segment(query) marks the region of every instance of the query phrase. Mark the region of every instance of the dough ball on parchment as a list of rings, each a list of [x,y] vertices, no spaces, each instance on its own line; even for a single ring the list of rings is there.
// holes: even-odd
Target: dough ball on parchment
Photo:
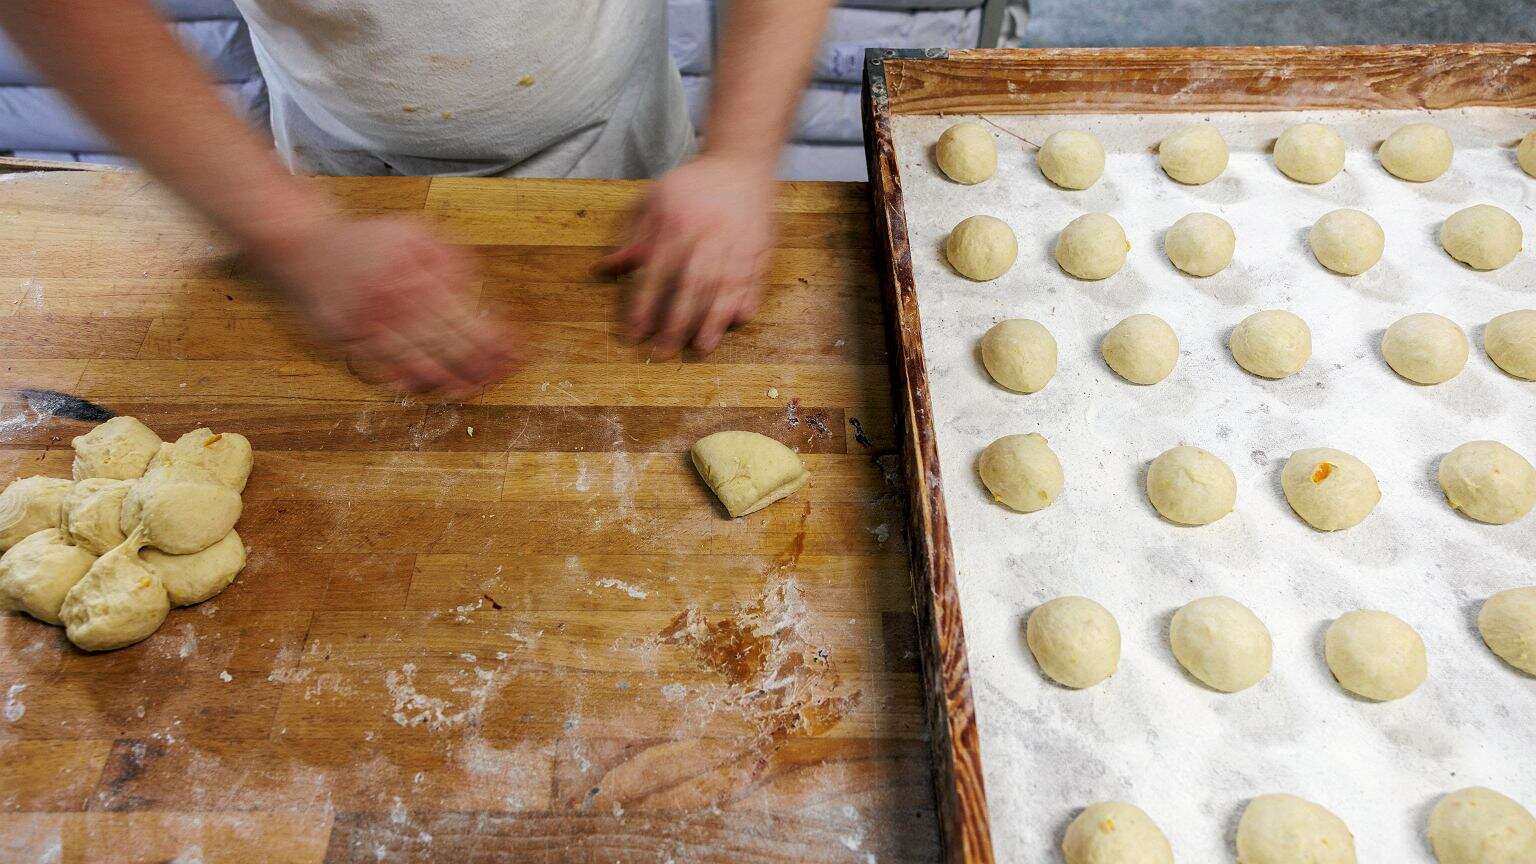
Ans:
[[[51,528],[32,533],[0,556],[0,610],[19,610],[47,623],[57,625],[61,623],[60,610],[67,592],[82,578],[97,558],[80,547],[69,544],[60,530]]]
[[[1130,247],[1123,229],[1113,217],[1106,213],[1089,213],[1072,220],[1060,233],[1054,251],[1055,259],[1064,271],[1077,278],[1090,281],[1103,279],[1119,271],[1124,265]]]
[[[1235,249],[1235,234],[1228,222],[1213,214],[1195,211],[1182,217],[1169,228],[1165,236],[1165,250],[1170,260],[1179,270],[1196,277],[1205,277],[1213,275],[1230,265]]]
[[[1308,236],[1309,245],[1317,261],[1326,268],[1342,275],[1353,276],[1366,272],[1380,260],[1384,249],[1384,233],[1378,223],[1366,213],[1355,209],[1343,208],[1329,212],[1319,219],[1310,230]]]
[[[997,150],[995,141],[990,131],[981,124],[973,122],[962,122],[950,127],[940,136],[935,149],[936,159],[941,169],[950,179],[962,184],[971,185],[983,182],[995,175],[997,161]]]
[[[99,558],[66,595],[60,614],[70,641],[84,650],[101,651],[124,647],[148,637],[158,628],[168,613],[170,606],[163,583],[139,558],[143,533],[135,530],[125,542]]]
[[[1276,167],[1287,176],[1296,181],[1313,185],[1328,182],[1343,169],[1345,157],[1345,142],[1332,127],[1316,123],[1302,123],[1287,128],[1277,139],[1274,146],[1274,159]]]
[[[246,563],[246,550],[237,532],[232,530],[222,539],[200,552],[184,555],[169,555],[154,549],[145,549],[140,553],[144,565],[162,581],[171,606],[185,606],[203,602],[219,593],[230,584]]]
[[[1228,145],[1213,125],[1197,124],[1184,127],[1165,137],[1158,145],[1159,166],[1175,181],[1188,185],[1201,185],[1214,179],[1226,169],[1229,158]]]
[[[1341,819],[1321,805],[1289,794],[1267,794],[1253,798],[1245,809],[1238,826],[1237,845],[1238,860],[1244,864],[1356,864],[1357,860],[1352,833]]]
[[[127,538],[121,529],[120,518],[122,504],[134,481],[99,478],[90,478],[74,483],[61,503],[59,527],[68,541],[85,549],[94,555],[101,555]]]
[[[1142,810],[1130,803],[1111,801],[1090,805],[1070,823],[1063,840],[1062,849],[1066,864],[1173,864],[1174,858],[1169,841],[1153,820]]]
[[[1518,453],[1500,442],[1484,440],[1468,442],[1457,447],[1442,459],[1438,471],[1439,482],[1450,506],[1471,518],[1486,523],[1500,525],[1516,521],[1526,515],[1536,503],[1536,468]]]
[[[1484,348],[1490,359],[1505,372],[1513,376],[1527,380],[1536,380],[1536,310],[1528,309],[1514,311],[1497,316],[1487,324],[1484,335]]]
[[[1518,144],[1516,152],[1517,161],[1523,171],[1529,175],[1536,177],[1536,130],[1527,133]]]
[[[1295,314],[1285,310],[1264,310],[1247,316],[1234,329],[1229,339],[1229,347],[1236,362],[1245,370],[1260,377],[1275,379],[1284,378],[1301,370],[1310,358],[1312,347],[1311,332],[1305,321]]]
[[[1449,133],[1442,127],[1429,123],[1412,123],[1397,129],[1384,140],[1378,151],[1379,160],[1386,170],[1401,179],[1414,182],[1428,182],[1441,176],[1450,166],[1454,149]]]
[[[959,274],[975,281],[991,281],[1001,276],[1010,269],[1017,256],[1017,243],[1015,234],[1007,224],[998,218],[986,215],[976,215],[965,219],[955,226],[945,242],[946,258]]]
[[[1434,313],[1416,313],[1400,319],[1389,327],[1384,336],[1381,348],[1384,359],[1395,372],[1412,382],[1428,385],[1442,383],[1456,377],[1464,367],[1469,354],[1469,344],[1465,335],[1453,321]]]
[[[1536,677],[1536,587],[1522,587],[1500,592],[1487,600],[1480,611],[1478,619],[1479,631],[1490,650],[1512,666]]]
[[[1446,219],[1440,230],[1440,240],[1445,251],[1457,260],[1476,270],[1493,270],[1504,266],[1511,262],[1521,249],[1523,238],[1520,223],[1506,211],[1493,205],[1479,204],[1459,210]]]
[[[1101,346],[1102,354],[1108,366],[1117,374],[1131,383],[1148,386],[1162,381],[1171,373],[1178,359],[1180,347],[1177,335],[1162,318],[1149,314],[1136,314],[1122,320],[1106,334]]]
[[[1401,619],[1386,612],[1374,610],[1357,610],[1341,616],[1330,625],[1325,635],[1325,659],[1333,675],[1344,689],[1374,701],[1390,701],[1407,696],[1420,686],[1427,676],[1427,659],[1424,643],[1415,630]]]
[[[798,456],[787,446],[769,437],[751,431],[722,431],[706,436],[695,443],[690,452],[692,462],[706,484],[722,503],[731,517],[743,516],[761,509],[795,492],[807,481],[808,474]]]
[[[1110,677],[1116,670],[1120,656],[1121,640],[1118,625],[1107,609],[1091,599],[1077,596],[1062,596],[1046,602],[1031,612],[1026,623],[1026,642],[1042,672],[1064,686],[1075,689],[1091,687]]]
[[[1315,529],[1327,531],[1346,529],[1358,524],[1370,514],[1382,496],[1373,472],[1364,462],[1345,452],[1329,448],[1310,448],[1293,452],[1282,470],[1281,482],[1284,494],[1293,511]]]
[[[1011,390],[1027,394],[1036,392],[1045,387],[1056,371],[1058,356],[1057,343],[1047,328],[1038,322],[1027,319],[1011,319],[1000,322],[989,329],[981,339],[981,354],[983,363],[989,374],[997,383]]]
[[[117,415],[86,433],[73,439],[72,444],[75,451],[72,473],[75,480],[99,477],[114,479],[135,479],[144,474],[150,461],[158,452],[162,442],[156,434],[136,418]]]
[[[1015,510],[1028,513],[1048,507],[1059,496],[1065,480],[1060,462],[1044,437],[1036,433],[1005,436],[994,441],[985,448],[977,460],[978,475],[995,500]]]
[[[164,444],[150,462],[148,470],[171,466],[192,466],[206,471],[220,483],[240,493],[243,489],[253,466],[252,448],[248,440],[238,433],[216,433],[207,428],[198,428],[179,437],[175,442]]]
[[[214,480],[211,474],[191,466],[168,466],[152,471],[135,483],[124,498],[120,514],[120,527],[125,535],[140,532],[143,546],[151,546],[169,554],[191,554],[208,548],[231,531],[242,510],[240,494]]]
[[[1267,675],[1272,665],[1272,640],[1268,629],[1248,607],[1231,598],[1214,596],[1195,600],[1178,610],[1171,621],[1169,635],[1170,646],[1177,660],[1192,676],[1216,690],[1230,693],[1247,689]]]
[[[0,495],[0,552],[9,549],[31,534],[44,529],[58,527],[61,504],[71,487],[71,481],[65,479],[35,476],[12,481]]]
[[[1429,840],[1439,864],[1527,864],[1536,860],[1536,817],[1518,802],[1496,791],[1482,787],[1468,787],[1444,796],[1431,811],[1428,827]]]
[[[1088,132],[1076,130],[1061,130],[1050,135],[1042,145],[1036,156],[1038,166],[1045,177],[1057,186],[1071,190],[1082,190],[1091,187],[1102,175],[1105,163],[1105,154],[1102,146],[1096,137]]]
[[[1236,486],[1233,472],[1220,458],[1201,448],[1181,445],[1164,452],[1153,460],[1148,470],[1146,482],[1148,499],[1159,513],[1168,520],[1183,525],[1199,526],[1214,522],[1231,512],[1235,503]]]

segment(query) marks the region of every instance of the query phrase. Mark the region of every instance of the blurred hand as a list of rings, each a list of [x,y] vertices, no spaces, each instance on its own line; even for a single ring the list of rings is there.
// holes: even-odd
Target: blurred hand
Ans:
[[[652,340],[656,356],[668,359],[687,345],[704,354],[715,350],[727,328],[746,321],[756,312],[773,235],[774,165],[759,161],[703,155],[663,176],[653,187],[633,222],[629,243],[603,260],[602,267],[621,273],[639,270],[636,288],[626,309],[625,332],[632,341]]]
[[[339,217],[295,233],[280,244],[253,253],[258,266],[270,273],[295,301],[321,338],[343,352],[353,370],[365,379],[384,383],[403,393],[435,393],[452,398],[465,397],[503,378],[514,359],[514,333],[506,326],[478,314],[467,291],[475,276],[475,261],[467,253],[438,241],[426,227],[401,217],[355,220]]]

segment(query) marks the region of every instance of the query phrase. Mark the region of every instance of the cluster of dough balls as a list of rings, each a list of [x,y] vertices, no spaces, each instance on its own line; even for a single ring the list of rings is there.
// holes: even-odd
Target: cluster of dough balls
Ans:
[[[200,603],[223,590],[244,566],[247,552],[234,527],[242,510],[241,494],[253,465],[250,443],[241,435],[199,428],[167,443],[137,419],[120,415],[73,439],[72,479],[33,477],[14,480],[0,497],[0,609],[18,610],[47,623],[65,626],[67,637],[81,649],[96,651],[120,648],[148,637],[161,625],[171,607]]]
[[[1426,833],[1439,864],[1524,864],[1536,860],[1536,818],[1517,801],[1486,787],[1467,787],[1443,796],[1430,813]],[[1244,864],[1358,864],[1354,836],[1346,823],[1326,807],[1293,794],[1271,793],[1251,798],[1240,817],[1235,838],[1236,860]],[[1062,853],[1066,864],[1174,864],[1173,846],[1154,820],[1138,806],[1122,801],[1103,801],[1088,806],[1071,821],[1062,840]]]

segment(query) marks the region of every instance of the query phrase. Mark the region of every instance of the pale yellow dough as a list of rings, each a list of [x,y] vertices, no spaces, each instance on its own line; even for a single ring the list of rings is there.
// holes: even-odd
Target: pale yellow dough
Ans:
[[[1471,518],[1485,523],[1501,525],[1521,519],[1536,505],[1536,467],[1515,451],[1500,442],[1483,440],[1468,442],[1457,447],[1443,458],[1438,469],[1438,479],[1449,505]]]
[[[121,528],[121,510],[123,502],[135,481],[100,478],[91,478],[74,483],[60,505],[60,529],[68,540],[96,555],[100,555],[123,542],[127,535]]]
[[[1400,319],[1389,327],[1384,336],[1381,348],[1383,356],[1391,368],[1404,378],[1419,384],[1430,385],[1442,383],[1453,378],[1461,372],[1469,355],[1469,343],[1465,335],[1453,321],[1434,313],[1416,313]]]
[[[1431,811],[1428,827],[1428,837],[1439,864],[1531,864],[1536,861],[1536,817],[1518,802],[1496,791],[1483,787],[1468,787],[1444,796]]]
[[[1413,182],[1427,182],[1438,178],[1450,167],[1454,149],[1449,133],[1442,127],[1429,123],[1412,123],[1399,128],[1384,140],[1378,151],[1380,162],[1387,171],[1401,179]]]
[[[1106,334],[1101,346],[1101,351],[1107,365],[1117,374],[1129,382],[1140,385],[1155,384],[1165,379],[1173,370],[1179,357],[1180,345],[1176,334],[1162,318],[1150,314],[1136,314],[1122,320]]]
[[[1266,676],[1271,669],[1273,648],[1271,636],[1266,626],[1248,607],[1228,597],[1213,596],[1195,600],[1178,610],[1171,621],[1169,635],[1170,646],[1177,660],[1192,676],[1216,690],[1231,693],[1249,688]]]
[[[1479,631],[1490,650],[1512,666],[1530,675],[1536,676],[1536,586],[1510,589],[1496,594],[1485,602],[1478,616]]]
[[[1066,864],[1173,864],[1174,858],[1169,841],[1153,820],[1141,809],[1129,803],[1110,801],[1090,805],[1069,824],[1061,847]]]
[[[1385,237],[1380,225],[1369,215],[1359,210],[1344,208],[1329,212],[1319,219],[1309,231],[1308,240],[1310,248],[1318,262],[1331,271],[1348,276],[1360,275],[1375,265],[1383,254]]]
[[[1113,675],[1118,665],[1121,647],[1120,631],[1114,617],[1102,606],[1089,598],[1064,595],[1035,608],[1026,621],[1026,642],[1042,672],[1056,682],[1073,689],[1082,689],[1096,685]]]
[[[68,637],[76,646],[89,651],[111,650],[133,644],[153,634],[168,614],[170,605],[163,583],[143,562],[138,555],[143,536],[135,531],[125,542],[97,559],[82,579],[69,590],[61,609],[61,616]]]
[[[1251,799],[1240,820],[1237,835],[1237,852],[1239,864],[1356,864],[1357,860],[1353,836],[1346,824],[1329,810],[1313,802],[1289,794],[1266,794]]]
[[[144,565],[162,581],[171,606],[186,606],[202,602],[216,595],[228,586],[246,563],[246,549],[237,532],[232,530],[218,542],[199,552],[185,555],[168,555],[155,549],[145,549],[140,553]]]
[[[1377,610],[1357,610],[1341,616],[1332,623],[1325,634],[1325,659],[1336,680],[1346,690],[1374,701],[1389,701],[1405,697],[1418,688],[1427,677],[1427,657],[1424,642],[1412,627],[1396,616]]]
[[[986,181],[996,174],[997,150],[995,141],[990,131],[979,123],[971,122],[962,122],[948,128],[940,137],[935,149],[935,157],[941,169],[951,180],[968,186]]]
[[[1007,224],[998,218],[986,215],[976,215],[963,220],[952,230],[945,243],[946,258],[959,274],[975,281],[991,281],[1005,274],[1011,267],[1017,257],[1017,242],[1015,234]]]
[[[1165,236],[1165,251],[1170,260],[1179,270],[1196,277],[1207,277],[1218,273],[1230,264],[1235,250],[1235,234],[1228,222],[1213,214],[1195,211],[1182,217],[1169,228]]]
[[[45,529],[30,535],[0,556],[0,610],[19,610],[47,623],[57,625],[61,623],[60,610],[67,592],[82,578],[97,558],[83,549],[69,544],[58,529]]]
[[[997,383],[1013,391],[1029,394],[1037,392],[1045,387],[1056,371],[1058,355],[1057,343],[1047,328],[1038,322],[1027,319],[1011,319],[997,323],[983,335],[980,346],[983,363],[989,374]]]
[[[1215,522],[1233,510],[1236,491],[1235,478],[1231,470],[1219,457],[1198,447],[1180,446],[1166,451],[1153,460],[1148,470],[1146,481],[1147,497],[1154,507],[1165,519],[1182,525],[1199,526]]]
[[[780,442],[755,432],[734,430],[714,433],[695,442],[690,452],[693,464],[706,484],[722,503],[731,517],[743,516],[764,508],[798,490],[808,480],[808,473],[794,451]]]
[[[1081,190],[1089,188],[1102,176],[1105,163],[1105,154],[1102,146],[1096,137],[1090,133],[1077,130],[1064,130],[1053,133],[1046,139],[1036,156],[1038,166],[1045,177],[1057,186],[1071,190]]]
[[[244,436],[237,433],[216,433],[207,428],[198,428],[180,436],[175,442],[163,444],[148,466],[149,471],[169,467],[179,469],[185,467],[199,468],[207,472],[218,482],[238,492],[242,492],[253,466],[253,455],[250,443]]]
[[[1060,233],[1054,251],[1055,259],[1064,271],[1077,278],[1090,281],[1104,279],[1119,271],[1124,265],[1130,246],[1121,225],[1108,213],[1089,213],[1072,220]]]
[[[1506,211],[1493,205],[1479,204],[1459,210],[1446,219],[1440,230],[1440,240],[1445,251],[1457,260],[1476,270],[1486,271],[1500,268],[1510,263],[1521,250],[1523,241],[1521,224]]]
[[[1054,502],[1063,487],[1064,475],[1058,458],[1043,436],[1033,433],[1004,436],[994,441],[985,448],[977,460],[978,475],[995,500],[1015,510],[1027,513],[1042,509]]]
[[[1282,490],[1293,511],[1314,528],[1325,531],[1342,530],[1358,524],[1370,514],[1382,496],[1374,474],[1364,462],[1345,452],[1329,448],[1312,448],[1294,451],[1281,471]]]
[[[143,475],[150,461],[158,451],[162,442],[156,434],[136,418],[117,415],[71,441],[75,454],[72,470],[73,478],[79,480],[90,478],[133,479]]]
[[[1301,370],[1310,358],[1312,347],[1310,328],[1302,318],[1286,310],[1264,310],[1248,316],[1235,327],[1229,338],[1229,347],[1236,362],[1245,370],[1260,377],[1275,379],[1284,378]]]
[[[1491,320],[1485,328],[1484,339],[1485,352],[1497,366],[1510,375],[1527,380],[1536,380],[1536,309],[1525,309],[1502,314]]]
[[[1523,171],[1529,175],[1536,177],[1536,130],[1527,133],[1518,144],[1516,151],[1517,162]]]
[[[1274,146],[1274,160],[1277,168],[1288,177],[1299,182],[1315,185],[1328,182],[1343,169],[1346,148],[1343,139],[1331,127],[1316,123],[1303,123],[1288,128],[1279,136]]]
[[[44,529],[58,527],[61,503],[73,484],[69,480],[37,476],[14,480],[0,494],[0,551],[7,550],[31,534]]]
[[[221,539],[232,530],[243,508],[240,495],[201,469],[188,466],[169,466],[156,469],[134,484],[124,498],[120,514],[120,527],[124,534],[141,533],[143,544],[176,555],[199,552]]]
[[[1224,171],[1229,161],[1228,146],[1219,131],[1207,124],[1185,126],[1163,138],[1158,147],[1159,164],[1171,179],[1187,185],[1201,185],[1214,179]]]

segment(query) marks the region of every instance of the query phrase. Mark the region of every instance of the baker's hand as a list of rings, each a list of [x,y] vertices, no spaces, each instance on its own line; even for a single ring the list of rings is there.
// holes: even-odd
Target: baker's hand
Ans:
[[[632,225],[629,243],[603,260],[602,267],[621,273],[638,270],[637,285],[626,310],[625,332],[634,342],[651,338],[656,357],[672,357],[688,344],[703,354],[715,350],[728,327],[747,321],[756,312],[773,235],[773,164],[705,154],[667,174],[654,185]]]
[[[501,379],[514,359],[514,334],[504,325],[478,314],[468,291],[475,277],[475,262],[466,252],[438,241],[424,225],[402,218],[352,219],[337,217],[318,225],[310,225],[270,247],[251,251],[257,265],[271,275],[292,298],[322,338],[344,353],[352,369],[363,378],[383,382],[402,392],[435,393],[450,397],[465,397]]]

